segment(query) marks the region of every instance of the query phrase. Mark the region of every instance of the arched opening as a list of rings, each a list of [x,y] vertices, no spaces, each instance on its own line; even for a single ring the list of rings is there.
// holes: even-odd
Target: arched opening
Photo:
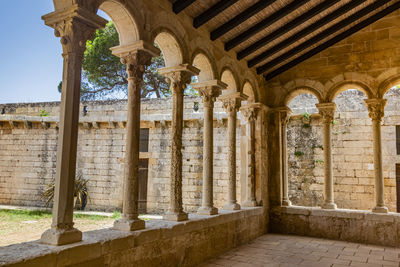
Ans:
[[[234,75],[229,69],[225,69],[222,73],[221,76],[221,81],[226,84],[227,84],[227,88],[224,90],[223,90],[222,94],[226,94],[233,93],[238,91],[237,88],[238,88],[236,80]]]
[[[322,133],[322,129],[318,115],[318,111],[315,105],[320,103],[316,96],[312,94],[307,90],[298,90],[291,93],[287,101],[287,106],[293,111],[287,126],[287,138],[288,192],[289,198],[293,205],[304,206],[321,206],[323,199],[323,187],[324,183],[323,170],[323,145],[322,135],[317,133]]]
[[[255,103],[256,101],[255,92],[254,94],[254,89],[250,82],[246,81],[243,87],[243,91],[242,89],[243,94],[247,96],[247,100],[243,102],[245,103]]]
[[[193,62],[193,66],[200,70],[200,72],[198,76],[197,77],[197,82],[203,82],[215,79],[214,71],[209,59],[203,53],[199,53],[194,57]]]
[[[165,65],[167,67],[171,67],[176,66],[183,63],[183,56],[181,48],[178,42],[175,37],[171,34],[165,31],[158,33],[154,40],[155,43],[157,44],[161,51],[164,59]]]

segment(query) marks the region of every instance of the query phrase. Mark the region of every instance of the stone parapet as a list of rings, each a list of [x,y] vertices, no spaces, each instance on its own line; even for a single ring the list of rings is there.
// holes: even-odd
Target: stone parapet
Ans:
[[[107,229],[92,231],[83,233],[83,242],[58,247],[41,244],[36,241],[18,244],[0,248],[0,266],[84,266],[196,266],[206,260],[219,255],[226,251],[252,240],[266,232],[266,222],[263,208],[249,208],[239,211],[220,211],[220,214],[211,217],[194,214],[189,215],[190,220],[185,222],[172,222],[157,220],[146,221],[146,229],[130,233]],[[75,257],[70,257],[71,253]]]
[[[276,207],[271,210],[270,217],[269,230],[273,233],[292,234],[333,239],[361,243],[365,243],[386,246],[400,247],[400,214],[396,213],[381,214],[377,214],[370,211],[340,209],[332,210],[323,210],[319,208],[294,206],[289,207]]]

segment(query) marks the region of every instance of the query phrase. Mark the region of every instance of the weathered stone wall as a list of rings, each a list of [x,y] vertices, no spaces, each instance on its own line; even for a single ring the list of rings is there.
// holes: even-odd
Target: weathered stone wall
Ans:
[[[55,175],[57,140],[58,103],[36,103],[32,104],[16,104],[0,105],[0,110],[5,109],[5,114],[0,116],[0,204],[39,206],[45,204],[40,199],[40,194]],[[89,179],[88,186],[90,199],[87,209],[106,210],[113,210],[122,206],[122,184],[125,142],[126,101],[106,101],[104,102],[90,102],[82,104],[79,131],[77,167],[85,179]],[[169,99],[143,99],[141,109],[141,128],[149,128],[149,153],[142,152],[140,157],[149,159],[147,206],[148,212],[161,212],[168,207],[169,197],[169,190],[171,103]],[[202,126],[203,122],[201,98],[186,98],[184,110],[183,151],[183,198],[184,208],[188,211],[195,211],[200,204],[202,187]],[[226,116],[221,104],[215,103],[214,121],[214,194],[216,207],[220,207],[224,204],[228,188],[226,160],[227,156],[226,137]],[[237,139],[237,161],[240,166],[240,125],[238,122]],[[240,169],[238,166],[237,173],[238,198],[240,201]],[[43,109],[50,115],[43,117],[38,116]],[[199,111],[194,111],[194,103],[199,103]],[[83,117],[83,106],[87,106],[88,112]]]
[[[335,201],[339,208],[361,209],[368,210],[374,207],[374,175],[371,118],[369,118],[364,101],[365,95],[358,91],[351,90],[342,93],[335,100],[337,107],[334,124],[332,128],[332,135]],[[323,199],[324,173],[322,130],[322,123],[315,107],[316,98],[310,95],[298,95],[289,105],[294,113],[290,120],[288,129],[289,196],[294,205],[313,206],[321,206]],[[396,211],[396,183],[395,165],[400,162],[400,155],[396,155],[396,125],[400,125],[400,89],[392,89],[385,96],[388,100],[382,125],[383,158],[385,183],[385,201],[391,211]],[[307,119],[306,112],[311,114],[311,118]]]

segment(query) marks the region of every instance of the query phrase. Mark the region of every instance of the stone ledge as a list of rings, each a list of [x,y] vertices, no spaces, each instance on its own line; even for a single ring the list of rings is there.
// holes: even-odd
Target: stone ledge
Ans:
[[[264,233],[266,226],[264,208],[259,207],[255,208],[248,208],[237,211],[227,211],[221,210],[220,214],[212,216],[203,216],[195,214],[190,214],[190,220],[183,222],[173,222],[158,220],[146,221],[146,229],[130,233],[107,229],[85,232],[82,241],[78,243],[57,247],[42,244],[36,241],[12,245],[0,248],[0,266],[10,265],[27,266],[60,266],[90,262],[102,262],[116,260],[115,257],[120,257],[123,251],[135,254],[134,259],[123,259],[128,263],[138,263],[146,258],[144,262],[150,262],[150,266],[157,265],[163,255],[158,255],[153,261],[150,257],[148,249],[155,251],[166,244],[168,240],[173,241],[182,239],[192,246],[196,246],[196,241],[189,237],[200,235],[204,241],[198,246],[204,246],[204,242],[208,243],[207,247],[212,247],[225,239],[233,242],[221,247],[225,250],[252,239]],[[192,260],[192,255],[185,255],[186,251],[176,250],[167,247],[162,249],[171,249],[172,253],[179,254],[175,258],[185,259],[189,257],[195,264],[216,255],[213,249],[200,255],[196,254]],[[171,256],[169,252],[166,256],[169,260]]]

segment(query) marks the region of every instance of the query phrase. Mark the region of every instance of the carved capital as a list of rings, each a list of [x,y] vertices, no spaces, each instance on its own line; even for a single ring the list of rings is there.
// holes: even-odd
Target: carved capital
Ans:
[[[384,116],[384,109],[387,102],[387,100],[385,99],[366,99],[365,102],[368,109],[369,115],[369,117],[373,120],[381,121]]]
[[[69,8],[61,11],[51,13],[42,17],[46,25],[54,28],[56,37],[60,37],[60,40],[63,47],[63,54],[76,53],[80,56],[82,56],[86,48],[86,41],[92,38],[96,29],[104,27],[106,25],[107,21],[93,13],[76,5],[74,5]]]
[[[278,108],[277,111],[279,113],[279,117],[281,125],[287,125],[289,121],[290,117],[292,114],[292,112],[290,108],[285,106],[285,107]]]
[[[133,79],[137,80],[141,80],[147,66],[151,64],[152,55],[146,51],[141,50],[137,50],[128,53],[122,56],[121,57],[121,62],[122,64],[126,64],[127,68],[128,80]]]
[[[191,81],[191,77],[195,75],[198,75],[200,71],[196,68],[187,64],[183,64],[173,67],[168,67],[159,69],[159,74],[167,78],[167,79],[170,84],[170,90],[171,90],[173,94],[178,93],[183,93],[184,90]]]
[[[223,89],[227,87],[227,85],[218,80],[210,80],[212,81],[202,82],[191,84],[192,87],[198,91],[200,96],[201,96],[203,101],[204,107],[208,107],[213,106],[216,99],[221,93]]]
[[[219,99],[222,103],[227,113],[234,112],[232,111],[237,112],[241,105],[241,101],[246,100],[247,98],[247,96],[241,93],[237,92],[238,93],[233,93],[220,96]]]
[[[240,110],[242,114],[246,119],[249,123],[255,122],[257,118],[258,114],[258,113],[260,110],[261,109],[257,106],[252,105],[249,105],[242,107]]]
[[[334,103],[323,103],[319,104],[316,104],[317,109],[318,107],[319,113],[322,117],[323,121],[323,123],[327,124],[331,124],[332,123],[334,119],[334,115],[336,108],[336,104]]]

